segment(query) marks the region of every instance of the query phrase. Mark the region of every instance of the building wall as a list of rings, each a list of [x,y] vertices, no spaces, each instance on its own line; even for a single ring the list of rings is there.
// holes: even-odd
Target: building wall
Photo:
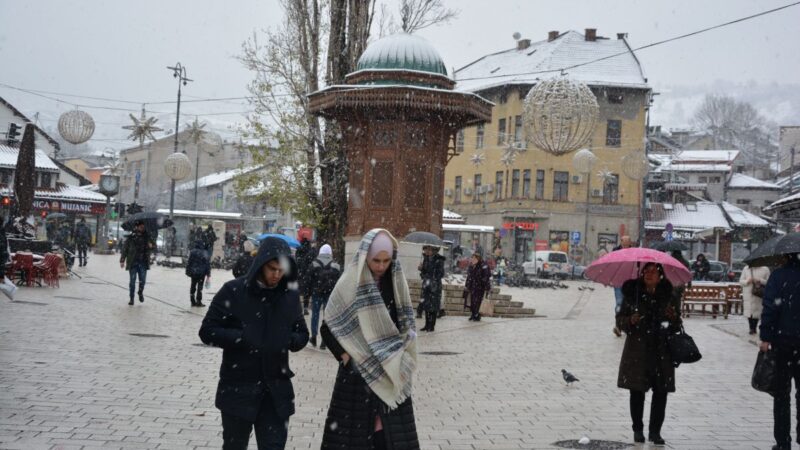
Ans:
[[[91,180],[86,171],[90,168],[90,165],[85,161],[81,159],[77,158],[62,160],[61,162],[66,166],[80,175],[85,177]],[[93,183],[97,183],[94,180]]]
[[[767,206],[780,198],[780,190],[772,189],[744,189],[728,188],[727,201],[732,204],[749,212],[757,215],[761,214],[761,208]]]
[[[724,172],[679,172],[678,175],[686,179],[688,183],[698,183],[707,185],[706,191],[709,197],[709,200],[718,202],[723,200],[725,191],[725,184],[729,175]]]
[[[795,146],[795,167],[800,163],[800,126],[780,126],[779,141],[780,167],[782,171],[789,168],[791,164],[791,148]]]
[[[572,175],[580,175],[572,167],[573,154],[555,156],[530,146],[510,167],[503,166],[500,161],[505,144],[498,144],[498,127],[500,118],[510,122],[510,136],[513,140],[515,117],[522,114],[522,101],[528,90],[516,88],[504,91],[494,90],[480,94],[495,103],[491,122],[484,124],[484,144],[482,149],[476,148],[477,126],[464,129],[464,151],[448,163],[445,175],[445,208],[464,215],[467,223],[501,227],[504,216],[524,217],[541,224],[537,239],[553,230],[578,231],[583,235],[587,180],[583,175],[579,182],[573,182]],[[605,204],[602,197],[590,196],[590,227],[588,241],[590,252],[596,252],[599,234],[604,233],[618,234],[622,225],[634,240],[638,238],[639,183],[626,177],[622,169],[622,158],[630,152],[644,152],[647,93],[643,90],[624,90],[623,104],[612,104],[607,101],[603,92],[593,89],[598,98],[600,116],[589,146],[599,159],[590,176],[589,192],[604,189],[603,182],[597,172],[608,171],[619,176],[618,197],[616,204]],[[498,170],[503,172],[503,193],[496,199],[496,193],[467,196],[462,192],[460,202],[456,202],[455,185],[457,175],[462,177],[462,188],[474,188],[474,174],[482,174],[482,185],[494,184]],[[568,198],[564,201],[553,201],[555,171],[568,172]],[[622,124],[620,146],[606,146],[607,119],[620,120]],[[535,199],[537,170],[544,170],[544,194],[542,199]],[[522,196],[523,172],[531,169],[530,196]],[[514,169],[520,170],[519,195],[513,199],[511,193]],[[486,161],[477,167],[469,160],[476,152],[486,155]],[[504,255],[512,258],[512,247],[504,244]]]

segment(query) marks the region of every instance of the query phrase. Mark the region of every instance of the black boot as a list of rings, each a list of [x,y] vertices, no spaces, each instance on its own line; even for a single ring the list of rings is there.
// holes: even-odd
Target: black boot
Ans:
[[[192,307],[195,307],[196,306],[196,302],[195,301],[194,296],[191,296],[190,294],[190,302]]]
[[[138,294],[139,302],[143,303],[144,302],[143,289],[140,289],[138,292]]]
[[[316,336],[312,336],[309,341],[313,347],[317,347],[317,341]]]
[[[758,319],[752,318],[748,318],[749,328],[750,329],[749,333],[750,335],[754,335],[757,333],[757,329]]]
[[[421,331],[430,331],[430,315],[432,314],[426,311],[425,314],[425,324]]]
[[[643,431],[634,431],[634,442],[639,443],[644,443],[645,441],[645,437],[643,433]]]
[[[420,302],[417,307],[416,316],[416,318],[422,318],[423,312],[423,304],[424,303]]]
[[[648,437],[651,442],[655,445],[663,446],[665,443],[664,439],[660,436],[660,433],[650,433]]]
[[[430,323],[428,331],[431,332],[435,331],[435,326],[437,318],[437,312],[431,312],[430,315]]]
[[[128,305],[132,305],[130,306],[134,305],[134,298],[132,297],[130,297],[130,301],[129,301]]]

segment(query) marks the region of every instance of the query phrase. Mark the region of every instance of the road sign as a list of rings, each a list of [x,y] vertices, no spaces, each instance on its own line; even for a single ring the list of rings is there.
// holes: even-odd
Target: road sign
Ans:
[[[581,232],[577,231],[573,231],[571,234],[572,240],[575,244],[579,243],[581,240]]]

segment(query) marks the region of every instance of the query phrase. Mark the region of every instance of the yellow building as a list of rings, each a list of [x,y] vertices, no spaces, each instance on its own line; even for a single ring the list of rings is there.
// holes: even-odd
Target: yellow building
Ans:
[[[495,226],[499,231],[504,255],[519,262],[530,260],[532,247],[565,250],[582,260],[587,192],[589,188],[588,260],[594,259],[603,249],[610,250],[624,233],[637,240],[640,209],[640,183],[625,176],[622,167],[622,157],[632,152],[644,153],[646,118],[651,92],[639,62],[628,45],[625,34],[618,34],[616,40],[597,36],[595,30],[587,29],[585,35],[571,30],[565,33],[549,32],[547,40],[533,43],[526,39],[519,40],[516,48],[485,56],[456,71],[457,89],[474,92],[494,102],[491,122],[461,130],[455,145],[459,154],[451,159],[446,169],[445,207],[464,216],[468,224]],[[560,70],[567,67],[567,76],[587,84],[596,96],[599,106],[599,117],[591,142],[587,145],[599,159],[588,177],[575,171],[572,164],[573,153],[561,156],[554,156],[525,143],[523,120],[523,99],[539,78],[560,76]],[[501,159],[511,144],[523,149],[513,162],[504,163]]]

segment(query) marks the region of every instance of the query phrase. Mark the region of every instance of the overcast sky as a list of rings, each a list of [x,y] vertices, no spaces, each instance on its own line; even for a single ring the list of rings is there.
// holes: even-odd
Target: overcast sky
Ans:
[[[186,0],[121,2],[94,0],[0,0],[0,83],[28,89],[142,102],[174,101],[177,84],[165,67],[181,61],[194,81],[184,88],[184,99],[244,96],[251,76],[235,59],[244,40],[258,30],[278,24],[283,14],[275,0],[233,0],[229,2],[206,0]],[[513,32],[535,41],[544,39],[550,30],[566,31],[597,27],[599,35],[615,38],[617,32],[628,32],[631,45],[636,47],[787,4],[791,0],[640,0],[572,1],[446,0],[448,5],[461,11],[456,21],[420,32],[440,51],[448,69],[460,67],[484,55],[514,47]],[[637,53],[653,88],[663,93],[659,101],[668,102],[670,93],[678,86],[696,86],[713,91],[730,84],[800,84],[800,5],[789,9]],[[181,125],[193,119],[192,114],[213,113],[217,115],[199,117],[219,132],[242,119],[241,114],[219,115],[250,109],[243,102],[183,103]],[[39,111],[43,126],[54,127],[60,113],[74,107],[0,86],[0,94],[29,116]],[[126,112],[86,108],[98,123],[93,147],[126,147]],[[174,129],[174,104],[147,105],[164,129]],[[129,108],[137,114],[140,106],[46,94],[80,104]],[[680,119],[664,116],[665,121]]]

